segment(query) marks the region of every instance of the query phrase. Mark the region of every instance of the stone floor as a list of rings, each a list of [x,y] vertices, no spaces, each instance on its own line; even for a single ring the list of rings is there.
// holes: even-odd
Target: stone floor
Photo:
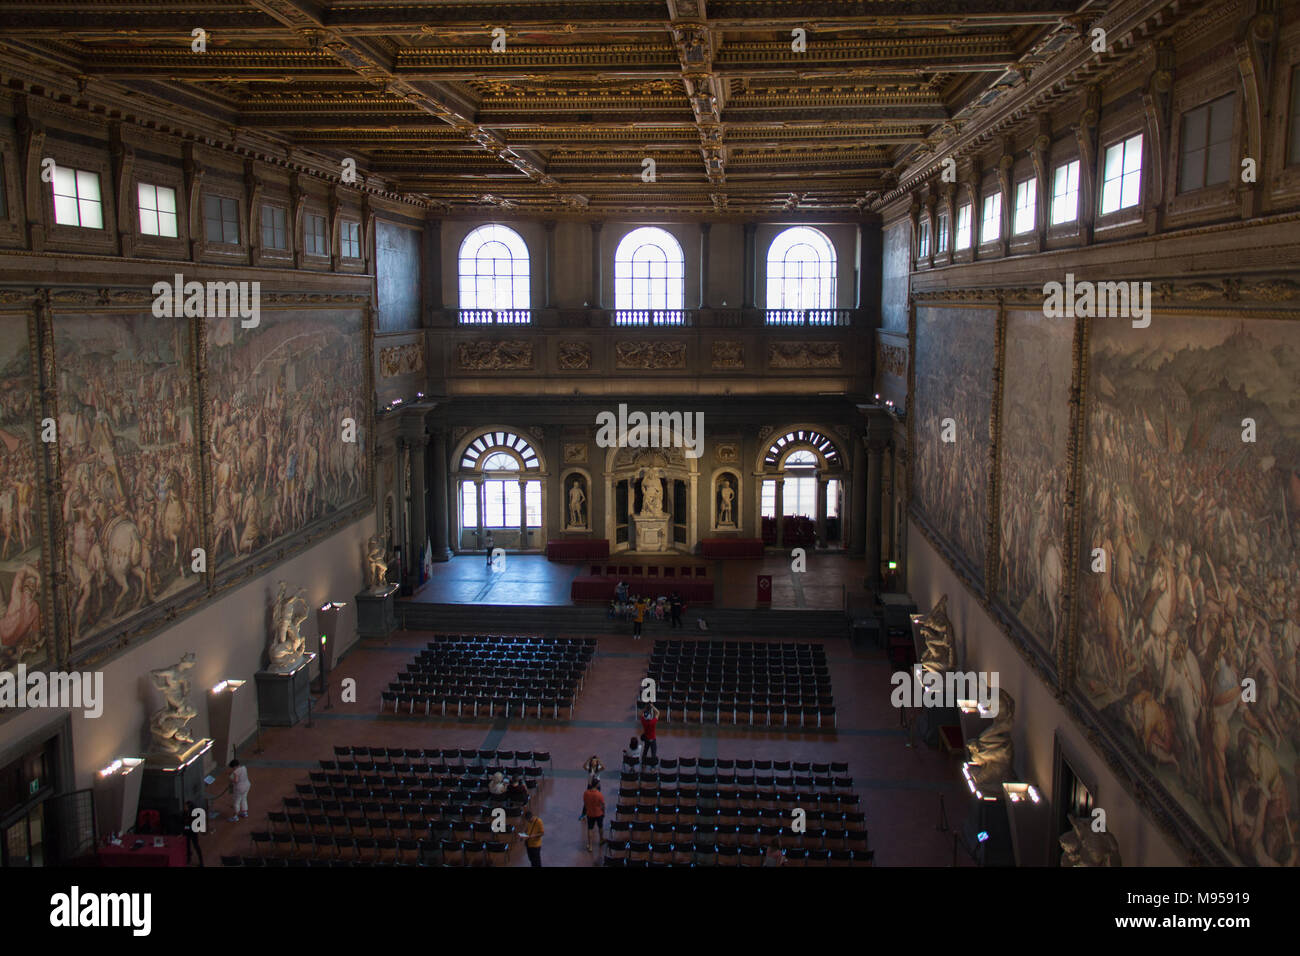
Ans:
[[[461,720],[380,714],[380,692],[431,635],[418,632],[397,632],[388,643],[367,640],[348,653],[332,672],[328,708],[324,695],[313,702],[312,726],[265,730],[240,749],[251,778],[250,819],[236,823],[216,822],[203,842],[208,865],[218,865],[220,854],[252,854],[249,831],[266,828],[266,811],[283,809],[281,802],[321,759],[333,759],[333,745],[550,750],[554,768],[541,787],[535,805],[547,828],[542,857],[547,866],[590,866],[597,856],[585,852],[579,816],[584,778],[580,765],[595,752],[609,768],[604,778],[607,796],[617,787],[621,752],[636,729],[633,705],[654,638],[690,634],[671,631],[665,623],[650,622],[641,641],[624,634],[600,636],[594,662],[571,720]],[[687,756],[848,761],[879,866],[949,866],[954,858],[952,833],[937,831],[942,795],[950,824],[958,827],[965,804],[956,759],[920,745],[911,748],[897,712],[889,703],[889,667],[881,650],[853,653],[843,638],[826,641],[838,717],[836,729],[756,729],[660,723],[660,757]],[[340,703],[340,681],[356,680],[357,703]],[[469,582],[471,559],[442,580]],[[537,565],[511,559],[521,574],[543,574]],[[229,795],[216,802],[215,811],[229,815]],[[518,846],[512,853],[513,865],[528,865]],[[224,788],[224,779],[209,789],[214,793]],[[963,853],[958,864],[970,863]]]
[[[495,573],[487,568],[486,555],[461,555],[433,566],[433,575],[411,598],[432,603],[569,605],[571,581],[576,577],[590,572],[592,564],[709,565],[715,588],[714,607],[751,608],[757,606],[757,575],[772,574],[772,607],[831,609],[843,607],[845,588],[851,593],[862,591],[865,561],[837,552],[806,554],[806,571],[794,573],[790,557],[771,553],[760,559],[709,560],[687,556],[619,556],[609,559],[576,563],[549,562],[544,556],[528,554],[507,555],[504,570]]]

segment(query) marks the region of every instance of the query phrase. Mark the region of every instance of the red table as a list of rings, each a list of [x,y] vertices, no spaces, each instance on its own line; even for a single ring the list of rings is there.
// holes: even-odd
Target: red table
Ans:
[[[184,836],[163,836],[164,847],[153,846],[154,836],[147,834],[141,836],[129,835],[123,837],[123,846],[110,845],[98,847],[97,854],[99,865],[104,867],[186,867]],[[137,839],[145,840],[145,845],[138,849],[131,849]]]

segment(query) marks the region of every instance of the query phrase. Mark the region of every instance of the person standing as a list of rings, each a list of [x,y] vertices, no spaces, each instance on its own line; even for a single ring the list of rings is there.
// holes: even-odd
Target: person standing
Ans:
[[[642,736],[645,742],[645,758],[657,758],[657,746],[656,731],[657,723],[660,713],[653,704],[649,704],[640,719],[642,730]]]
[[[604,765],[594,753],[584,764],[583,769],[589,774],[589,780],[598,781],[600,773],[606,769]]]
[[[633,616],[633,633],[634,639],[640,639],[642,632],[642,626],[647,606],[646,602],[641,597],[636,597],[635,600]]]
[[[670,600],[670,609],[671,615],[670,626],[673,628],[679,628],[683,626],[681,617],[683,609],[683,603],[679,592],[673,590]]]
[[[523,814],[524,828],[523,832],[519,834],[519,839],[525,840],[525,848],[532,867],[541,867],[541,849],[544,833],[543,821],[530,810],[525,810]]]
[[[586,848],[589,853],[592,849],[592,830],[596,829],[597,833],[598,846],[604,843],[603,832],[603,822],[606,808],[605,799],[600,789],[600,783],[598,779],[592,778],[583,796],[584,815],[587,821],[586,840]]]
[[[230,769],[229,779],[234,802],[234,811],[230,819],[233,822],[248,818],[248,805],[247,796],[251,786],[247,770],[238,759],[232,759],[228,765]]]
[[[494,536],[490,529],[486,535],[485,541],[486,553],[486,567],[490,570],[493,564]]]

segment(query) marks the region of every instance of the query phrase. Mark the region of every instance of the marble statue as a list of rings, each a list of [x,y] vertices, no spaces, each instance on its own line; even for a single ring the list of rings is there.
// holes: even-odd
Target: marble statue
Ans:
[[[1118,842],[1109,831],[1097,832],[1092,829],[1092,822],[1090,818],[1069,815],[1069,821],[1073,831],[1062,834],[1059,839],[1062,850],[1061,866],[1066,867],[1122,867]]]
[[[164,706],[152,714],[149,720],[152,753],[168,755],[180,753],[195,742],[187,728],[188,724],[197,714],[189,700],[191,685],[188,673],[195,665],[196,659],[194,653],[187,653],[173,666],[150,671],[151,680],[163,696]]]
[[[579,480],[575,478],[571,483],[568,496],[569,510],[569,525],[573,527],[583,527],[585,523],[583,515],[584,511],[583,506],[586,499]]]
[[[735,493],[731,486],[730,481],[723,477],[721,485],[720,494],[721,501],[719,515],[719,525],[729,525],[734,524],[734,520],[732,516],[732,504],[734,499]]]
[[[367,540],[366,553],[366,576],[367,586],[373,591],[382,591],[387,587],[386,577],[389,565],[385,543],[385,539],[379,536],[372,536]]]
[[[662,487],[660,479],[660,469],[654,467],[646,470],[641,478],[642,506],[639,515],[643,516],[658,517],[664,514],[662,499]]]
[[[924,670],[939,673],[951,670],[956,666],[955,636],[952,624],[947,614],[947,595],[945,594],[927,615],[912,615],[913,620],[919,628],[925,645],[922,657],[920,662]]]
[[[967,743],[971,776],[980,790],[988,790],[998,783],[1013,780],[1013,761],[1014,751],[1011,734],[1015,708],[1014,699],[1004,690],[998,689],[998,711],[991,724],[974,740]]]
[[[301,626],[308,616],[309,611],[304,589],[300,588],[294,596],[288,597],[285,583],[280,581],[273,609],[273,634],[268,651],[271,668],[289,670],[300,661],[305,650],[305,641],[300,632]]]

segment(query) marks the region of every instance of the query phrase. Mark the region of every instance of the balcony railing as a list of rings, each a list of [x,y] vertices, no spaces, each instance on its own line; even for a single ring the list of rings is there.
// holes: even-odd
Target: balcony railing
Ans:
[[[458,314],[459,324],[466,325],[499,324],[531,324],[531,311],[527,309],[494,310],[490,309],[461,309]]]
[[[686,310],[634,310],[615,310],[612,315],[612,324],[616,326],[682,326],[694,324],[690,320],[690,313]]]
[[[810,309],[806,310],[768,309],[764,320],[767,325],[788,326],[814,326],[818,327],[837,326],[848,326],[852,324],[852,309]]]

